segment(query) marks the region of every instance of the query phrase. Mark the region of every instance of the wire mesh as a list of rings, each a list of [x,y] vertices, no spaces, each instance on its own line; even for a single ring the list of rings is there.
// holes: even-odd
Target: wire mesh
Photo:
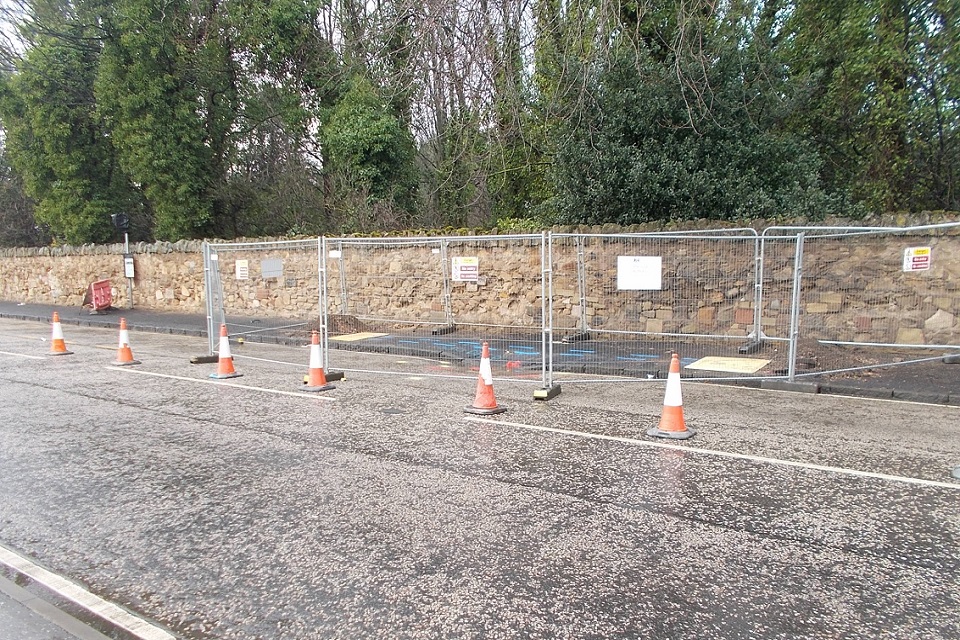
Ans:
[[[641,380],[665,378],[672,352],[681,354],[682,376],[689,379],[731,380],[814,375],[917,362],[935,351],[960,351],[960,271],[947,256],[960,255],[960,223],[907,228],[770,227],[760,234],[751,229],[633,234],[556,234],[464,237],[346,238],[204,245],[210,349],[215,352],[219,324],[226,323],[232,336],[263,341],[306,341],[312,328],[323,334],[326,365],[356,371],[350,352],[362,351],[384,355],[376,372],[475,377],[483,341],[489,343],[495,377],[552,385],[553,381],[602,382],[625,377]]]
[[[416,238],[326,238],[326,269],[332,366],[351,371],[348,351],[380,352],[393,358],[384,360],[384,371],[435,375],[468,376],[478,368],[483,341],[488,343],[495,377],[538,382],[543,379],[544,357],[542,346],[543,266],[543,236],[539,235],[514,236]]]
[[[207,318],[211,352],[215,351],[220,324],[226,324],[230,337],[258,342],[301,343],[309,341],[311,331],[324,329],[321,314],[321,281],[318,239],[269,242],[206,244],[204,249],[207,290]]]
[[[904,228],[834,227],[773,227],[764,232],[764,246],[788,243],[799,234],[803,233],[803,257],[796,305],[798,320],[796,371],[800,376],[858,370],[871,367],[913,363],[927,355],[960,349],[960,326],[956,320],[960,309],[960,273],[946,257],[958,255],[960,248],[960,223]],[[764,281],[764,297],[773,298],[774,283]]]
[[[583,382],[605,381],[600,376],[628,376],[640,380],[666,377],[672,352],[681,354],[682,376],[694,378],[730,378],[768,374],[767,362],[730,360],[755,338],[759,238],[752,228],[688,233],[663,233],[607,235],[553,234],[553,336],[559,343],[554,349],[553,370],[568,380]]]

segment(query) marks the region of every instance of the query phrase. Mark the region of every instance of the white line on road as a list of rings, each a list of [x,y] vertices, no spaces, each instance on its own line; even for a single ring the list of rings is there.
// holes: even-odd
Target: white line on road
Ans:
[[[14,356],[31,359],[44,360],[45,357],[15,353],[12,352],[0,351],[0,354],[5,355]]]
[[[950,483],[835,467],[766,457],[707,449],[621,437],[519,423],[472,417],[463,417],[466,421],[505,426],[598,440],[603,440],[647,447],[691,452],[741,460],[822,471],[832,473],[926,486],[960,490],[960,483]]]
[[[58,596],[74,602],[86,611],[106,621],[111,625],[121,629],[130,635],[141,640],[175,640],[175,636],[113,604],[93,594],[76,584],[37,565],[28,559],[5,547],[0,546],[0,563],[16,573],[26,576]]]
[[[231,387],[239,389],[252,390],[279,395],[283,395],[329,401],[334,401],[337,399],[331,397],[301,392],[287,391],[231,383],[215,379],[202,379],[143,371],[128,368],[116,367],[106,367],[106,368],[127,373],[143,375],[169,379]]]

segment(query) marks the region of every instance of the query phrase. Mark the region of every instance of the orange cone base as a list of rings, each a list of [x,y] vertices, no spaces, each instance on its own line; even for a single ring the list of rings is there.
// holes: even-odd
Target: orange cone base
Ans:
[[[112,363],[115,366],[120,366],[137,365],[141,364],[141,361],[136,360],[122,361],[119,360]]]
[[[688,427],[681,431],[667,431],[661,430],[658,426],[647,430],[647,436],[675,439],[686,439],[695,435],[696,431]]]
[[[210,378],[217,379],[226,379],[240,377],[244,374],[237,373],[233,373],[225,374],[216,373],[208,375]]]
[[[488,408],[469,406],[464,409],[465,412],[477,415],[492,415],[502,413],[507,411],[506,407],[498,406]]]
[[[48,355],[53,356],[57,356],[70,355],[74,354],[74,352],[66,350],[63,351],[49,352]]]
[[[316,392],[329,390],[337,388],[336,386],[328,383],[324,385],[318,386],[308,386],[302,387],[302,390],[308,392]]]

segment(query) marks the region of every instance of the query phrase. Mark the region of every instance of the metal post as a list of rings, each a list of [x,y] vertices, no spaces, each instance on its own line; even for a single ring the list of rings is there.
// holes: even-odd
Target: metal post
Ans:
[[[127,276],[127,298],[128,302],[127,309],[133,309],[133,275],[132,274]],[[126,272],[126,258],[129,254],[129,239],[128,232],[124,232],[124,255],[125,259],[124,263]]]
[[[340,307],[340,313],[344,315],[349,315],[348,298],[348,293],[346,277],[344,251],[343,241],[341,239],[337,241],[338,251],[338,260],[341,302]]]
[[[534,391],[534,399],[546,401],[555,397],[561,393],[561,386],[552,382],[553,366],[553,298],[552,275],[552,234],[544,231],[541,236],[541,349],[542,388]]]
[[[202,246],[204,269],[204,276],[206,311],[207,315],[208,353],[213,355],[216,351],[216,343],[219,334],[215,332],[214,321],[214,295],[212,277],[212,254],[209,242],[204,242]]]
[[[441,265],[443,285],[443,301],[446,325],[451,328],[454,324],[452,306],[452,290],[449,260],[448,240],[444,237],[441,241]]]
[[[803,249],[805,234],[802,232],[798,234],[795,253],[794,276],[792,296],[791,321],[789,348],[788,381],[794,383],[795,377],[797,354],[797,343],[799,335],[799,321],[800,311]]]
[[[581,313],[578,322],[581,333],[585,338],[589,334],[590,328],[587,323],[587,303],[585,254],[584,251],[584,239],[582,235],[576,236],[577,258],[577,278]]]
[[[326,289],[327,285],[326,270],[326,240],[324,236],[319,236],[318,241],[318,316],[320,339],[320,343],[322,347],[323,361],[323,366],[325,370],[329,370],[327,318],[328,314]]]

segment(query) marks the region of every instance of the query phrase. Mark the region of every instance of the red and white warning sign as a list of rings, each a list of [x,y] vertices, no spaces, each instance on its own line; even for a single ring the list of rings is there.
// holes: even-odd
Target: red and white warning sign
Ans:
[[[479,257],[454,257],[452,260],[452,282],[477,282],[479,278]]]
[[[930,270],[932,257],[931,247],[912,247],[904,249],[903,266],[903,272],[910,272]]]

